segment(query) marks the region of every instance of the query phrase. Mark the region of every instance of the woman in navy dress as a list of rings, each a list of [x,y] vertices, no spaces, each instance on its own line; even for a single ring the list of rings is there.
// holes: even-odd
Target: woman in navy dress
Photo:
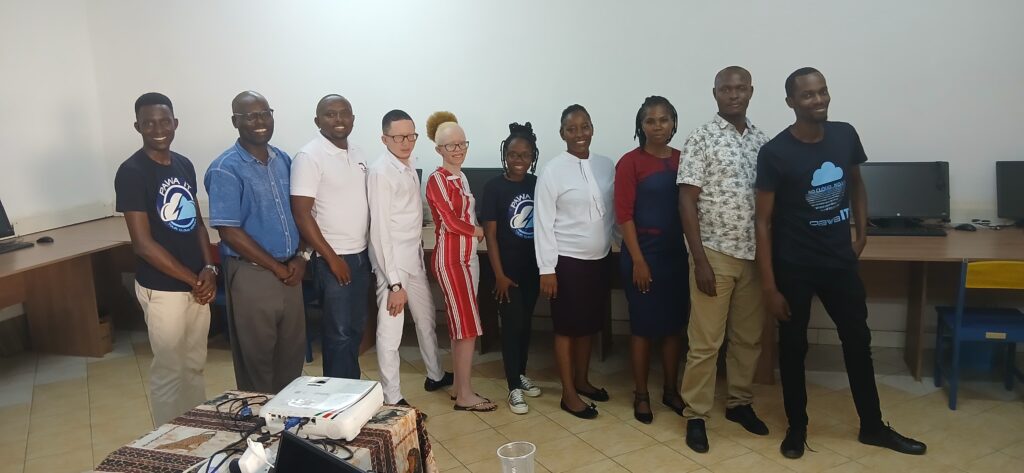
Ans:
[[[676,131],[677,113],[669,101],[661,96],[647,97],[637,114],[635,132],[641,146],[624,155],[616,165],[615,196],[616,219],[623,236],[620,266],[630,313],[631,339],[631,361],[635,380],[634,415],[639,422],[649,423],[653,420],[647,384],[652,342],[660,338],[664,377],[663,404],[682,415],[683,403],[679,393],[678,375],[682,332],[688,320],[689,305],[687,252],[685,247],[678,205],[678,190],[676,182],[680,151],[667,145]]]

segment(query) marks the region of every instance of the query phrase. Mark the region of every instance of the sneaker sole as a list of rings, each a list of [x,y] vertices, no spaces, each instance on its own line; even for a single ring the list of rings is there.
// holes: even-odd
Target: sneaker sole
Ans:
[[[526,414],[530,411],[529,410],[528,406],[518,407],[512,406],[514,405],[509,404],[509,408],[512,413],[522,415],[522,414]]]
[[[541,389],[540,388],[536,388],[533,390],[522,390],[523,394],[529,397],[539,397],[542,393]]]

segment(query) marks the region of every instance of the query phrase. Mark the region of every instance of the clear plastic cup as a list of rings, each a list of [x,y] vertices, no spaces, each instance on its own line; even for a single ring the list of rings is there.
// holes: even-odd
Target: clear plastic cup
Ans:
[[[534,457],[536,450],[535,445],[529,442],[522,441],[518,441],[503,445],[497,449],[497,454],[501,460],[502,466],[502,473],[534,473]]]

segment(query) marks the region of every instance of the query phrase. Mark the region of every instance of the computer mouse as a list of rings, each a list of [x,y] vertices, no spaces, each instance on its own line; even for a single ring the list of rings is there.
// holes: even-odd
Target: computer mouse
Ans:
[[[966,223],[962,224],[960,224],[955,227],[955,230],[962,231],[967,231],[972,232],[977,231],[977,227],[972,224]]]
[[[42,236],[36,240],[36,243],[53,243],[54,241],[53,237],[47,236]]]

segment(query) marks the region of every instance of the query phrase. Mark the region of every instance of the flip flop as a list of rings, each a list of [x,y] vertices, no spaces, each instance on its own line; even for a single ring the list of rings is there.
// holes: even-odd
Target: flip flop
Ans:
[[[461,406],[457,404],[453,405],[454,410],[459,411],[484,412],[489,412],[497,410],[497,405],[486,398],[483,397],[484,401],[470,406]],[[481,407],[487,404],[490,404],[490,407]]]

